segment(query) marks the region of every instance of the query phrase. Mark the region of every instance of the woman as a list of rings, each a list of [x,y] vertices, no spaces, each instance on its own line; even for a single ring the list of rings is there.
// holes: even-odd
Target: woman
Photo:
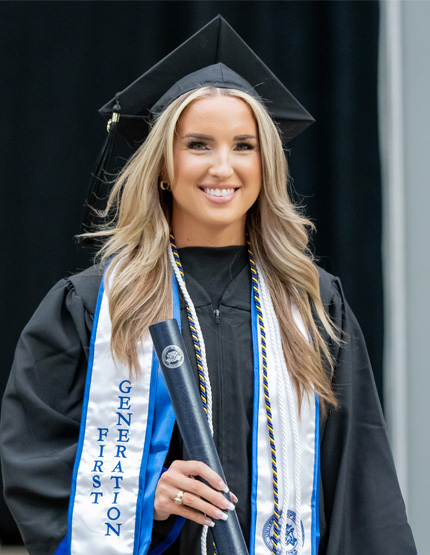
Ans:
[[[200,76],[185,79],[194,85],[183,93],[181,86],[163,106],[145,143],[135,153],[117,179],[105,213],[115,208],[115,223],[93,235],[104,238],[100,266],[59,283],[49,294],[23,333],[3,407],[3,461],[7,496],[31,554],[53,553],[184,553],[215,552],[207,530],[236,510],[250,553],[415,555],[362,337],[336,278],[316,268],[307,250],[309,222],[292,206],[286,191],[287,169],[279,132],[258,97],[235,75],[213,82]],[[148,337],[148,326],[173,314],[182,322],[182,330],[228,484],[202,463],[187,460]],[[85,394],[85,372],[90,330],[92,334]],[[233,493],[228,501],[221,493],[229,488]],[[76,448],[77,452],[71,490],[70,483]]]

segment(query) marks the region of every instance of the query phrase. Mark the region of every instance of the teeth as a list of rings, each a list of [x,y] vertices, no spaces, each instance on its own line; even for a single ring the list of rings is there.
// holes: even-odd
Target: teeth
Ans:
[[[215,189],[205,188],[204,190],[206,194],[208,194],[214,196],[221,197],[230,195],[234,193],[234,188],[226,189],[221,189],[217,188]]]

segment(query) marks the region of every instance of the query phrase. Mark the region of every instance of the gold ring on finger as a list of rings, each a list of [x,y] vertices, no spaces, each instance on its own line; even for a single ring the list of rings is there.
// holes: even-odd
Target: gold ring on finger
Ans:
[[[178,505],[182,505],[183,503],[183,501],[184,491],[180,490],[176,495],[174,499],[173,498],[174,503]]]

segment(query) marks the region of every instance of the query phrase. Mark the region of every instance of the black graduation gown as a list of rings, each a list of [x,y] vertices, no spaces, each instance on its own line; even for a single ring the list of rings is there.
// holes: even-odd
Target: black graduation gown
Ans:
[[[18,524],[30,555],[53,554],[66,533],[70,483],[77,444],[91,328],[101,274],[100,269],[93,268],[61,281],[48,294],[22,333],[2,407],[2,462],[6,499]],[[341,329],[342,346],[331,346],[336,363],[333,384],[340,407],[321,421],[320,555],[417,555],[398,484],[381,411],[363,338],[357,322],[344,298],[339,280],[320,270],[321,295],[327,311]],[[252,420],[252,389],[247,386],[252,364],[241,364],[250,351],[250,297],[249,270],[240,267],[245,252],[239,253],[230,276],[230,282],[221,299],[221,326],[227,326],[222,334],[217,335],[217,316],[211,303],[216,303],[223,286],[204,283],[204,288],[187,271],[187,254],[184,250],[182,254],[189,289],[197,310],[208,350],[208,359],[214,396],[215,436],[230,487],[239,498],[238,513],[246,538],[249,527],[250,435]],[[189,523],[180,538],[167,553],[198,553],[195,526]],[[203,266],[215,276],[209,259],[202,250],[196,267],[191,256],[188,261],[190,273]],[[230,372],[231,383],[224,381],[225,375],[217,370],[223,367],[225,357],[241,373]],[[180,438],[175,433],[167,459],[175,458],[181,450]],[[193,353],[186,319],[182,316],[184,338],[189,352]],[[163,536],[165,523],[155,523],[154,544]],[[227,445],[232,435],[241,440],[233,455]],[[234,337],[235,344],[223,340]],[[202,273],[198,272],[197,278],[202,282]]]

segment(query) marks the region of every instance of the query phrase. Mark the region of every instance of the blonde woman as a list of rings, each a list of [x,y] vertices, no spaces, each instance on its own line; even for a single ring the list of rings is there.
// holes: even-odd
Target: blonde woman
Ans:
[[[339,280],[316,267],[307,248],[310,224],[290,201],[286,187],[288,172],[279,130],[249,82],[220,62],[186,74],[161,95],[149,135],[119,174],[104,214],[114,214],[113,221],[91,235],[103,239],[98,266],[55,285],[23,332],[3,405],[2,426],[2,454],[7,499],[31,555],[76,553],[125,554],[149,553],[192,554],[217,552],[209,530],[236,512],[249,552],[297,555],[416,555],[392,461],[366,351],[359,327],[344,299]],[[227,482],[200,461],[188,460],[148,335],[148,325],[173,316],[179,321]],[[120,124],[126,94],[116,98]],[[219,33],[235,33],[218,17]]]

